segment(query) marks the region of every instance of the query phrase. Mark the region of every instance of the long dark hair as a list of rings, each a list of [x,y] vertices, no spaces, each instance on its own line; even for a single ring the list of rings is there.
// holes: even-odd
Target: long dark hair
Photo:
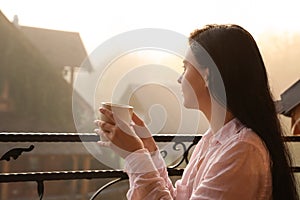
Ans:
[[[218,82],[214,81],[214,70],[210,71],[208,87],[212,96],[221,104],[226,104],[227,109],[245,125],[255,131],[264,142],[267,147],[271,157],[272,183],[273,192],[272,193],[273,199],[279,200],[286,199],[292,200],[300,198],[297,193],[295,177],[290,167],[292,162],[289,152],[283,141],[283,134],[269,86],[267,74],[261,54],[257,45],[251,34],[241,27],[237,25],[207,25],[202,29],[194,31],[189,38],[191,43],[195,41],[201,45],[209,54],[215,63],[222,77],[226,93],[226,97],[219,94],[218,88]]]

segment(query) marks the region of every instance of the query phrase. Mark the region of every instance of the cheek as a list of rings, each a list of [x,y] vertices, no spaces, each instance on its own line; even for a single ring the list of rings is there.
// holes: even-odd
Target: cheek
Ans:
[[[189,91],[191,90],[191,86],[189,82],[186,78],[187,77],[183,76],[181,81],[181,85],[182,91],[184,94],[191,93]]]
[[[180,85],[181,89],[182,94],[183,93],[185,89],[185,83],[186,85],[185,80],[186,82],[185,77],[185,76],[183,73],[180,78],[180,81],[178,81]]]
[[[194,92],[198,93],[202,83],[200,78],[194,74],[188,74],[187,72],[187,74],[183,76],[181,86],[182,84],[182,89],[189,93],[196,93]]]
[[[188,108],[196,108],[198,103],[197,99],[196,94],[189,81],[184,77],[183,78],[181,84],[182,91],[184,100],[184,106]]]

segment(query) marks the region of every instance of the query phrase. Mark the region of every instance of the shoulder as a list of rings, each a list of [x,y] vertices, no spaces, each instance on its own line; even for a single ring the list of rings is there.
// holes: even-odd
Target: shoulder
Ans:
[[[236,142],[245,143],[255,147],[258,149],[266,150],[268,148],[265,145],[265,144],[262,139],[258,136],[258,134],[253,131],[254,130],[247,128],[243,128],[240,133],[237,134]]]
[[[270,161],[269,160],[269,153],[267,148],[265,144],[261,138],[252,130],[248,128],[245,127],[238,133],[231,137],[223,147],[225,151],[235,151],[245,155],[259,157],[266,162]]]

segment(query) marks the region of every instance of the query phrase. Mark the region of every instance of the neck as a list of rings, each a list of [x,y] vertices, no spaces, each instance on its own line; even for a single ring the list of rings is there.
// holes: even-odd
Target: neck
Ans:
[[[227,110],[224,117],[218,117],[220,116],[214,117],[213,116],[210,120],[210,125],[213,132],[215,133],[220,129],[226,124],[234,118],[234,116],[228,111]]]
[[[234,117],[232,113],[215,101],[213,99],[211,102],[211,106],[212,105],[210,110],[205,112],[204,113],[209,121],[210,123],[211,130],[215,133],[227,123],[233,119]]]

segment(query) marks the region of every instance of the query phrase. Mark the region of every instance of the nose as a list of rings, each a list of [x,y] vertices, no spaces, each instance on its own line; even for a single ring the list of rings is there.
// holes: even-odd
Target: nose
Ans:
[[[181,74],[177,81],[180,85],[182,82],[182,80],[183,74]]]

